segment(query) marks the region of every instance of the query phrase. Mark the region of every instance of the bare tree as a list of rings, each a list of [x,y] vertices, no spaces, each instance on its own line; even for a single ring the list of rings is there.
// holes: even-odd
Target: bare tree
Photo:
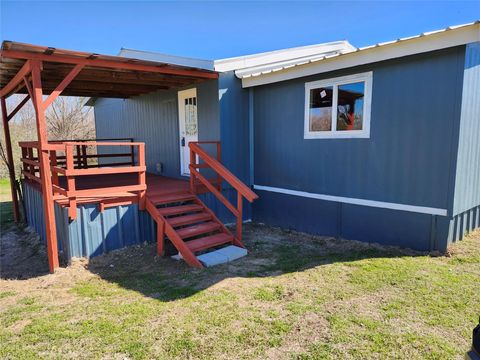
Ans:
[[[93,138],[95,134],[95,130],[93,118],[93,113],[90,107],[85,106],[86,99],[81,97],[73,98],[59,97],[51,106],[49,110],[46,114],[46,118],[50,140],[85,139],[89,139]]]
[[[90,107],[85,106],[87,98],[62,97],[58,97],[49,108],[46,114],[47,129],[50,140],[87,139],[95,137],[95,130],[93,112]],[[37,141],[36,121],[33,107],[30,102],[23,107],[9,123],[11,136],[15,173],[19,174],[21,152],[17,142],[24,141]],[[4,158],[5,150],[3,128],[0,138],[0,178],[8,177],[8,170],[6,158]],[[12,109],[22,100],[23,96],[12,96],[12,98],[8,105]]]

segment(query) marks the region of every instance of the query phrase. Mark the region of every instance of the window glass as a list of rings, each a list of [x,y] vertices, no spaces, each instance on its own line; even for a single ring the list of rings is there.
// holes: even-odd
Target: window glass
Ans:
[[[309,131],[330,131],[332,128],[332,112],[333,86],[323,87],[310,90],[309,124]]]
[[[338,86],[338,95],[337,118],[337,131],[356,130],[363,130],[363,117],[365,85],[364,82],[355,82],[357,83],[344,84]]]

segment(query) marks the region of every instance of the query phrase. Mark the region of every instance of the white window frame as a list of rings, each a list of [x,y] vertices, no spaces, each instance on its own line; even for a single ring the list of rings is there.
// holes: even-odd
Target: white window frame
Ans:
[[[373,72],[366,72],[356,74],[317,81],[305,83],[305,104],[304,127],[304,139],[311,139],[366,138],[370,138],[370,127],[371,107]],[[356,82],[364,82],[365,86],[364,91],[363,119],[362,130],[345,130],[337,131],[336,127],[337,125],[338,86]],[[310,131],[310,91],[313,89],[332,86],[333,88],[331,131]]]

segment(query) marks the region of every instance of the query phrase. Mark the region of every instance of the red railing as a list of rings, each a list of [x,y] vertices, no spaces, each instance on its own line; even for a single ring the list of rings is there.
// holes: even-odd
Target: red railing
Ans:
[[[137,195],[140,208],[144,210],[145,204],[146,180],[145,149],[145,144],[140,142],[94,141],[56,141],[48,143],[48,149],[50,157],[50,166],[52,177],[52,189],[55,200],[67,199],[69,208],[68,212],[71,219],[76,219],[76,212],[77,198],[88,197],[93,197],[101,195],[119,193],[132,193]],[[101,187],[101,185],[85,189],[77,189],[76,178],[80,176],[118,174],[126,174],[129,173],[137,173],[137,180],[134,184],[119,186]],[[40,162],[38,158],[38,142],[20,142],[19,144],[22,149],[23,174],[25,178],[39,183],[43,181],[40,175]],[[110,153],[98,153],[98,147],[127,147],[130,152]],[[99,160],[104,158],[128,158],[128,161],[114,162],[107,163]],[[135,161],[135,146],[137,150],[137,161]],[[97,153],[92,153],[93,149],[97,149]],[[67,181],[60,181],[62,176]]]
[[[233,174],[224,166],[221,163],[221,146],[219,141],[199,141],[199,142],[189,142],[190,154],[190,188],[193,193],[197,193],[197,180],[207,188],[209,192],[215,195],[219,201],[229,209],[236,218],[236,239],[241,242],[242,236],[243,210],[243,198],[252,203],[259,196]],[[237,203],[236,207],[221,193],[222,189],[221,185],[224,180],[237,191]],[[215,145],[217,154],[216,158],[211,155],[199,145],[206,144]],[[198,171],[200,168],[213,170],[216,175],[216,179],[209,179]],[[211,183],[216,180],[216,185]]]

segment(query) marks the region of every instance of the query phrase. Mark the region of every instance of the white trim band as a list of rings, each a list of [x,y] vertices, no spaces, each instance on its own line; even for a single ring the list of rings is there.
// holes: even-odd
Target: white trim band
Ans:
[[[361,199],[320,194],[301,191],[287,189],[260,185],[253,185],[254,189],[290,195],[315,199],[338,202],[357,205],[381,208],[404,211],[427,214],[434,215],[447,216],[447,210],[438,208],[401,204],[370,200]]]

